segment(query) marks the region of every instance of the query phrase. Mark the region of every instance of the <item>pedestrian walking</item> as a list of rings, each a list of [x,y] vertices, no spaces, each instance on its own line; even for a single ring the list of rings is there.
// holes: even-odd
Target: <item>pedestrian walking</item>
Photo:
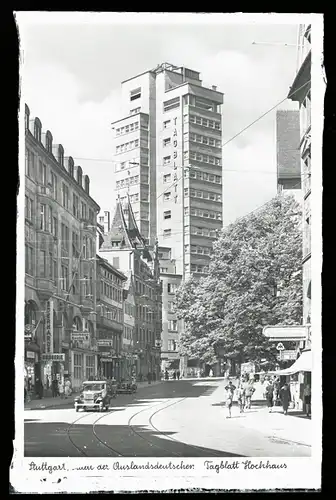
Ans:
[[[283,411],[284,414],[287,415],[289,404],[290,400],[291,402],[291,397],[289,385],[288,386],[287,382],[281,387],[280,392],[280,398],[282,403]]]
[[[237,391],[237,396],[240,413],[244,412],[245,400],[245,390],[241,382],[240,381]]]
[[[177,370],[176,374],[177,376],[178,381],[180,378],[180,372],[181,371]]]
[[[151,372],[148,372],[147,376],[148,384],[151,384],[152,379],[152,375]]]
[[[304,398],[305,412],[308,418],[311,414],[311,388],[310,384],[307,384],[304,389]]]
[[[62,379],[61,378],[58,384],[58,390],[61,398],[63,399],[64,397],[64,383]]]
[[[55,375],[54,378],[52,380],[52,397],[57,397],[58,393],[58,381]]]
[[[236,388],[232,383],[230,380],[228,384],[225,388],[226,395],[226,399],[225,404],[228,410],[228,414],[226,418],[231,418],[231,411],[233,402],[233,398],[234,392]]]
[[[174,369],[173,375],[173,379],[176,380],[176,378],[177,374],[175,370]]]
[[[164,376],[165,380],[169,380],[169,374],[167,369],[166,368]]]
[[[251,400],[252,396],[255,391],[254,385],[252,381],[250,379],[245,385],[245,409],[251,409]]]
[[[35,384],[35,392],[38,398],[41,399],[42,399],[43,395],[43,387],[41,379],[38,377],[36,377]]]
[[[267,403],[268,409],[269,407],[269,412],[272,412],[273,402],[273,395],[274,389],[273,384],[269,381],[268,381],[265,392],[265,396]]]
[[[71,386],[71,382],[69,378],[67,378],[64,385],[64,392],[65,398],[69,397],[70,396],[72,391]]]

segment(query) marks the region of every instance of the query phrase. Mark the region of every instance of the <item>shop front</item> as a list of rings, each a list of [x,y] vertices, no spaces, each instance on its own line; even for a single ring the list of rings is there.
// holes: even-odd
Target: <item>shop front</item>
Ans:
[[[25,381],[26,387],[28,391],[33,391],[35,387],[36,380],[40,379],[41,375],[40,352],[40,348],[37,344],[32,342],[25,343],[25,352],[24,369]]]
[[[285,369],[273,372],[282,379],[286,379],[290,387],[291,396],[294,407],[295,410],[302,411],[304,410],[304,390],[307,385],[311,386],[312,357],[311,350],[304,350],[295,362],[289,367]]]

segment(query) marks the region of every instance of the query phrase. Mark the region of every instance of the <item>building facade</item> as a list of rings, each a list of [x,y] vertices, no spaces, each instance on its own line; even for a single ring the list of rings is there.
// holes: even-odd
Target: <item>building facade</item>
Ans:
[[[288,98],[299,103],[300,123],[300,146],[301,168],[303,199],[303,264],[302,268],[303,278],[303,324],[310,326],[311,316],[311,85],[310,81],[311,77],[311,26],[304,26],[302,25],[300,29],[299,42],[299,67],[293,83]],[[309,335],[306,341],[306,347],[310,347],[310,328],[308,328]]]
[[[177,319],[175,307],[175,294],[182,281],[182,275],[176,274],[176,269],[175,262],[171,258],[171,249],[168,247],[159,247],[160,277],[162,292],[162,333],[161,356],[161,368],[163,372],[166,369],[180,369],[179,344],[179,334],[182,330],[181,320]]]
[[[298,202],[302,203],[300,152],[300,115],[299,110],[278,110],[276,114],[276,133],[277,155],[277,183],[278,193],[283,193],[292,195],[296,198]]]
[[[223,94],[214,87],[210,88],[203,87],[199,72],[165,63],[151,70],[122,82],[122,94],[121,103],[123,118],[113,124],[115,131],[114,150],[115,190],[122,201],[129,197],[140,232],[152,249],[157,239],[160,247],[170,248],[170,259],[174,261],[176,280],[183,280],[193,275],[200,277],[207,275],[212,246],[222,225],[223,213],[222,198],[222,114]],[[168,315],[170,311],[164,311],[164,315]],[[168,338],[163,338],[164,345]]]
[[[123,287],[128,278],[120,271],[97,255],[97,275],[96,279],[97,307],[96,323],[97,327],[97,343],[99,351],[99,373],[104,377],[109,378],[113,378],[118,381],[122,380],[125,370],[126,358],[123,351],[124,317],[124,306]]]
[[[152,250],[147,247],[145,239],[140,234],[129,199],[125,203],[118,199],[110,231],[103,235],[104,240],[98,254],[124,273],[130,272],[129,280],[132,284],[132,291],[134,303],[133,308],[135,315],[132,343],[133,347],[132,352],[138,360],[133,362],[138,370],[137,377],[143,381],[151,373],[153,377],[158,378],[160,371],[160,348],[158,342],[161,338],[161,309],[162,305],[161,294],[161,288],[159,278],[159,265],[157,247]]]
[[[25,356],[26,376],[33,384],[39,379],[46,388],[55,375],[59,378],[70,376],[74,388],[79,387],[84,379],[96,374],[98,362],[96,339],[96,320],[95,316],[96,300],[94,283],[96,272],[95,248],[96,232],[96,218],[100,208],[90,195],[90,178],[84,175],[80,166],[75,166],[73,158],[64,156],[64,150],[61,144],[54,144],[52,135],[50,131],[43,132],[41,121],[30,116],[29,108],[25,105]]]

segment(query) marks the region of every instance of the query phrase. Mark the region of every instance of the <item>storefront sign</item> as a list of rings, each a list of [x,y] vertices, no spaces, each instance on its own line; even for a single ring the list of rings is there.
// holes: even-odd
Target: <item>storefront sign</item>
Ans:
[[[46,352],[48,353],[52,353],[53,351],[53,303],[52,299],[51,299],[47,301],[46,308]]]
[[[63,353],[45,353],[47,354],[42,354],[41,359],[42,357],[42,361],[65,361],[65,354]]]
[[[35,353],[30,351],[27,351],[26,353],[26,357],[29,359],[35,359]]]
[[[101,357],[100,360],[102,362],[112,362],[112,357]]]
[[[85,332],[71,332],[71,340],[74,341],[88,341],[90,337],[89,333]]]
[[[279,355],[278,358],[280,360],[294,360],[294,362],[297,358],[297,351],[295,350],[282,350]]]
[[[97,341],[97,345],[100,346],[107,346],[112,347],[113,345],[113,340],[107,339],[100,339],[98,340]]]

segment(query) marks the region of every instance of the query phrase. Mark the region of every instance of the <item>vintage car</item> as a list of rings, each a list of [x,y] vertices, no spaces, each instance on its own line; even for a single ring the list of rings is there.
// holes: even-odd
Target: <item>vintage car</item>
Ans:
[[[98,409],[99,411],[108,410],[110,404],[112,399],[116,397],[116,390],[115,385],[106,381],[85,381],[83,384],[82,390],[79,396],[75,398],[74,403],[75,408],[76,412],[82,407],[85,411],[88,409]]]
[[[119,383],[117,387],[117,393],[120,394],[131,394],[136,392],[137,390],[137,385],[134,379],[126,381],[124,381],[124,380]]]

